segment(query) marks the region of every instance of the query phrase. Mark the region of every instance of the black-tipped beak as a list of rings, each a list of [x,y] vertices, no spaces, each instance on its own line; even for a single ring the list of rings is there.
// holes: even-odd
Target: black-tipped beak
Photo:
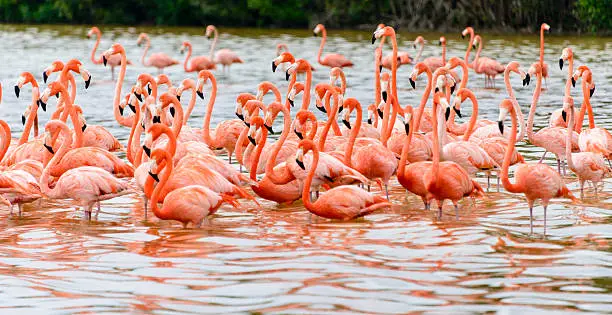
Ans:
[[[476,49],[476,45],[474,43],[472,46],[473,49]]]
[[[297,131],[298,130],[294,130],[294,132],[300,140],[303,140],[304,138],[302,133]]]
[[[384,112],[379,108],[377,108],[377,112],[380,118],[383,118],[384,114]]]
[[[461,109],[458,109],[453,106],[453,109],[456,114],[459,118],[463,118],[462,117],[460,110]]]
[[[44,111],[46,112],[46,106],[47,104],[41,100],[39,98],[38,103],[38,104],[43,110]]]
[[[439,88],[437,86],[434,91],[435,93],[439,92]]]
[[[313,32],[313,36],[316,37],[317,37],[317,33],[315,32]]]
[[[136,113],[136,106],[132,105],[133,104],[128,104],[129,107],[133,113]]]
[[[371,125],[373,124],[371,123],[373,123],[371,118],[368,118],[367,123]]]
[[[245,121],[244,122],[247,127],[250,127],[250,123]]]
[[[327,113],[326,109],[324,109],[326,108],[322,106],[318,107],[320,106],[316,106],[318,110],[319,110],[324,113]]]
[[[147,87],[148,94],[150,95],[152,91],[150,84],[148,84]]]
[[[350,122],[344,119],[342,121],[345,126],[349,129],[351,129],[351,125]]]
[[[202,99],[204,99],[204,95],[202,91],[197,91],[197,95]]]
[[[15,94],[17,98],[19,98],[20,90],[19,86],[17,85],[15,85],[14,88]]]
[[[590,90],[590,96],[588,97],[592,97],[595,91],[595,86],[591,89]]]
[[[416,49],[416,44],[413,44],[413,49]]]
[[[382,72],[383,66],[381,65],[379,65],[379,70],[378,68],[379,72]]]
[[[564,122],[567,122],[567,112],[564,110],[562,110],[561,115]]]
[[[410,128],[410,124],[409,123],[405,123],[407,124],[404,124],[406,135],[409,135]]]
[[[450,116],[450,107],[447,107],[445,111],[445,119],[447,122]]]
[[[89,85],[90,87],[91,80],[91,76],[89,76],[88,80],[85,81],[85,89],[88,89]]]
[[[174,107],[170,107],[169,111],[170,111],[171,116],[174,117],[176,112],[175,108]]]
[[[416,89],[416,85],[414,80],[411,79],[413,78],[409,78],[410,85],[414,88],[412,89]]]
[[[136,92],[132,93],[135,95],[137,99],[141,102],[143,101],[142,96],[142,95]]]
[[[249,135],[248,138],[252,145],[253,144],[255,147],[256,143],[256,142],[254,138]]]
[[[148,176],[150,176],[157,182],[159,182],[159,179],[158,174],[152,173],[150,170],[148,174],[150,175]]]
[[[142,146],[143,150],[148,157],[150,157],[151,153],[151,149],[145,145]]]
[[[84,131],[85,133],[85,131],[87,127],[87,126],[85,123],[81,128],[83,133]]]
[[[52,154],[54,154],[54,152],[53,148],[45,143],[42,145]]]
[[[242,114],[236,113],[235,114],[240,120],[244,121],[244,116]]]
[[[54,97],[59,98],[60,94],[59,92],[54,95],[56,96]]]
[[[384,102],[388,102],[387,101],[388,94],[387,91],[382,91],[382,98]]]
[[[286,81],[289,81],[290,75],[288,71],[286,73]]]
[[[291,107],[292,107],[296,106],[294,105],[294,101],[290,99],[288,99],[289,102]]]
[[[154,122],[152,123],[161,123],[161,117],[159,116],[154,116],[152,121]]]
[[[124,112],[124,108],[120,107],[118,108],[121,116],[122,116]]]
[[[376,41],[376,38],[374,34],[373,33],[371,41],[373,45]]]
[[[276,72],[275,71],[277,67],[277,66],[273,60],[272,63],[272,72]]]
[[[574,77],[571,78],[572,86],[575,87],[576,81],[574,78]]]
[[[563,70],[564,62],[562,58],[560,58],[559,61],[559,66],[560,70]]]
[[[530,84],[530,75],[528,74],[526,74],[526,76],[523,80],[523,86],[526,86]]]
[[[343,111],[344,107],[341,105],[340,104],[338,112],[341,113]]]
[[[103,57],[103,63],[105,67],[107,64],[107,59],[103,54],[102,59]]]
[[[275,134],[274,129],[273,131],[273,126],[270,126],[266,124],[264,124],[265,128],[269,131],[270,134]]]
[[[463,39],[465,39],[465,35],[462,34],[461,37]]]
[[[22,125],[25,125],[26,121],[26,117],[23,115],[21,116],[22,120],[21,118],[22,121]]]
[[[177,100],[180,102],[181,98],[180,100],[181,96],[180,95],[176,95]]]
[[[43,79],[44,83],[46,83],[48,78],[48,76],[46,72],[47,71],[43,71]]]
[[[305,167],[303,161],[301,161],[297,159],[296,158],[296,162],[301,169],[305,170]]]
[[[450,91],[451,95],[454,93],[456,86],[457,85],[454,85],[450,87]]]
[[[498,127],[501,134],[503,135],[504,131],[504,126],[503,121],[498,121]]]

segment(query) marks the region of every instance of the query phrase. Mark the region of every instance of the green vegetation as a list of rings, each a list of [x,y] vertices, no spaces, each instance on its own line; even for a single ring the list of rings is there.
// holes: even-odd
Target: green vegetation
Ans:
[[[216,24],[230,26],[283,27],[308,27],[320,21],[331,27],[369,27],[381,21],[413,30],[457,30],[469,24],[479,28],[506,30],[537,31],[541,22],[547,22],[557,30],[565,32],[589,31],[606,33],[612,31],[612,0],[316,0],[312,1],[288,0],[122,0],[0,0],[0,21],[7,23],[58,23],[156,25],[195,25]]]

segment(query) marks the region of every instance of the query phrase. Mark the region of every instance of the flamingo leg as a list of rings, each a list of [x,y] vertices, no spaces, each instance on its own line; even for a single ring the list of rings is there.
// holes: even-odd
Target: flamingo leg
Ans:
[[[455,211],[456,220],[459,220],[458,210],[459,211],[458,205],[455,201],[454,205]]]
[[[530,234],[533,234],[533,206],[531,205],[529,209],[530,213]]]
[[[371,190],[371,185],[368,184],[367,189],[369,193]]]
[[[144,208],[145,212],[144,210],[144,215],[145,221],[147,220],[148,212],[148,198],[145,196],[143,196]]]
[[[441,219],[442,217],[442,211],[443,205],[443,201],[438,201],[438,219]]]
[[[232,164],[232,154],[230,153],[228,153],[229,164]]]
[[[18,203],[18,214],[20,218],[22,215],[22,204],[20,203]]]
[[[15,205],[11,204],[10,209],[10,215],[12,216],[14,208],[14,206]]]
[[[594,189],[595,197],[598,197],[598,193],[597,184],[599,183],[593,183]]]
[[[111,77],[112,81],[116,80],[114,78],[114,67],[111,67]]]
[[[580,194],[582,200],[584,197],[584,181],[580,181]],[[596,191],[596,186],[595,189]]]
[[[500,177],[498,172],[497,177],[497,191],[499,194],[500,190]]]
[[[383,185],[385,186],[386,197],[389,202],[390,200],[389,195],[388,186],[387,184]]]
[[[547,213],[547,205],[544,205],[544,237],[546,234],[546,229]]]
[[[487,192],[489,192],[490,186],[490,173],[487,173]]]
[[[540,159],[538,163],[542,163],[545,157],[548,152],[549,151],[545,151],[541,158]]]
[[[561,168],[560,161],[561,160],[557,159],[558,172],[561,176]]]
[[[98,215],[99,215],[101,209],[100,202],[99,200],[97,203],[97,210],[95,216],[96,220],[98,219]]]

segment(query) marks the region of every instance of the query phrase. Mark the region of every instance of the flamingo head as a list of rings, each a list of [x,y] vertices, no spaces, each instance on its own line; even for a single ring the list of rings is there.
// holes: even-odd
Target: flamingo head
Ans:
[[[504,121],[508,114],[510,113],[514,113],[514,107],[512,101],[509,99],[503,99],[499,106],[500,111],[499,114],[498,123],[498,127],[500,131],[501,134],[503,134],[504,128]]]
[[[313,151],[317,149],[316,148],[315,144],[312,140],[308,139],[303,139],[298,145],[295,157],[297,165],[304,170],[305,170],[305,166],[303,161],[304,159],[304,155],[308,153],[309,151]]]
[[[316,106],[321,112],[326,113],[327,113],[327,111],[324,106],[323,103],[323,99],[328,91],[331,90],[331,86],[327,83],[320,83],[315,86],[315,96]]]
[[[251,144],[255,146],[257,145],[256,138],[256,136],[257,130],[261,129],[264,124],[264,122],[263,118],[259,116],[256,116],[251,118],[251,120],[247,137]]]
[[[310,67],[309,63],[306,60],[302,59],[298,59],[288,67],[286,73],[286,80],[288,81],[291,75],[293,75],[297,73],[298,69],[304,69]]]
[[[541,29],[544,31],[548,31],[550,30],[550,26],[546,23],[542,23],[541,25]]]
[[[293,107],[295,106],[294,103],[296,96],[304,90],[304,84],[300,82],[296,82],[292,87],[292,88],[288,94],[287,98],[292,108]]]
[[[541,76],[542,74],[542,69],[539,63],[535,62],[537,63],[534,63],[529,67],[527,75],[528,75],[530,79],[532,75],[533,76],[537,78],[537,76]]]
[[[581,76],[586,82],[594,86],[592,82],[592,75],[591,71],[589,67],[585,65],[580,65],[574,72],[571,78],[571,81],[574,88],[577,81]]]
[[[439,45],[444,46],[446,45],[446,38],[443,36],[441,36],[439,40]]]
[[[377,69],[379,73],[382,72],[383,65],[382,64],[382,49],[379,47],[377,47],[374,52],[375,60],[375,64],[379,66],[378,67]]]
[[[72,71],[79,73],[83,79],[85,83],[85,87],[86,89],[90,86],[91,80],[91,75],[89,71],[85,69],[83,65],[79,60],[75,59],[72,59],[65,64],[65,68]],[[63,69],[64,72],[67,69]]]
[[[182,94],[185,90],[194,89],[196,85],[195,81],[193,79],[187,78],[188,79],[184,79],[175,90],[177,98],[180,102],[180,98]]]
[[[264,96],[269,92],[272,90],[272,91],[277,90],[277,87],[272,83],[268,81],[262,81],[258,86],[258,91],[256,97],[257,100],[262,101]]]
[[[38,103],[43,107],[45,107],[49,97],[52,95],[59,97],[59,94],[62,93],[66,92],[66,90],[62,83],[57,81],[55,81],[50,83],[40,96]]]
[[[569,113],[573,111],[574,107],[574,101],[573,97],[569,96],[565,96],[563,100],[563,108],[562,112],[563,120],[566,121],[567,121],[567,113]]]
[[[89,38],[91,38],[91,36],[95,35],[99,36],[101,33],[98,27],[94,26],[88,31],[87,36]]]
[[[52,64],[46,68],[45,69],[43,72],[43,82],[46,83],[48,78],[51,74],[55,72],[62,71],[64,67],[64,63],[61,61],[57,60],[53,62],[52,63]]]
[[[369,105],[367,109],[367,123],[371,125],[373,124],[373,120],[375,117],[374,113],[376,112],[376,104],[373,103]]]
[[[381,29],[377,29],[374,33],[373,31],[372,40],[372,44],[374,44],[375,43],[377,39],[381,38],[383,36],[391,36],[391,37],[395,36],[395,32],[394,28],[389,26],[386,26]]]
[[[249,100],[242,109],[244,114],[244,122],[247,127],[250,127],[251,119],[253,117],[258,116],[259,110],[262,110],[264,114],[268,111],[264,103],[260,101],[256,100]]]
[[[145,33],[140,33],[137,40],[137,45],[140,46],[141,46],[143,41],[149,42],[149,38],[147,34]]]
[[[188,41],[184,41],[181,46],[180,51],[181,55],[182,54],[192,46],[190,42]]]
[[[29,117],[32,111],[31,107],[29,106],[28,106],[22,115],[21,120],[22,118],[22,125],[25,125],[26,121],[26,117]]]
[[[80,124],[82,133],[83,132],[85,132],[87,125],[86,121],[83,115],[83,111],[81,107],[77,105],[73,105],[73,109],[77,115],[79,124]]]
[[[474,31],[472,27],[467,27],[462,31],[461,36],[462,38],[466,38],[464,37],[468,35],[468,34],[473,35]]]
[[[20,75],[14,88],[15,92],[17,98],[19,98],[21,88],[26,84],[30,83],[33,87],[33,91],[34,93],[38,93],[38,84],[36,80],[33,75],[29,72],[22,72]]]
[[[330,71],[330,84],[334,85],[333,84],[342,77],[344,77],[344,74],[342,69],[338,67],[333,67]]]
[[[482,39],[480,35],[476,35],[475,34],[474,39],[472,47],[473,49],[477,49],[476,48],[480,43],[481,45]]]
[[[325,28],[323,24],[317,24],[313,30],[313,36],[317,37],[319,33],[325,30]]]
[[[528,70],[528,72],[523,71],[520,66],[520,64],[516,61],[512,61],[506,65],[505,72],[510,73],[508,72],[513,72],[518,73],[521,77],[523,85],[524,86],[525,86],[529,85],[531,78],[530,72],[531,72],[535,75],[536,74],[538,70],[535,68],[540,68],[538,63],[534,63]],[[531,67],[536,67],[532,70]]]
[[[300,140],[304,139],[304,128],[307,122],[309,121],[313,122],[312,127],[311,134],[306,136],[310,139],[314,138],[315,133],[316,135],[317,123],[316,116],[311,111],[305,110],[299,110],[295,117],[294,126],[294,132]]]
[[[198,79],[196,87],[196,91],[199,97],[202,99],[204,98],[203,91],[202,93],[204,85],[208,82],[208,79],[214,80],[214,76],[211,71],[205,70],[201,70],[198,74]]]
[[[451,57],[446,64],[445,67],[449,69],[453,69],[457,67],[458,66],[460,66],[465,63],[462,58],[456,57]]]
[[[213,25],[209,25],[206,27],[205,36],[206,37],[209,39],[211,38],[213,34],[216,29],[217,28]]]
[[[409,80],[410,83],[414,90],[416,87],[416,81],[419,75],[424,72],[428,73],[432,73],[431,72],[429,68],[425,63],[421,62],[419,62],[414,66],[413,70],[410,75]]]
[[[111,56],[115,54],[125,54],[125,51],[122,45],[118,43],[114,43],[111,47],[102,54],[102,57],[105,67],[110,57]]]
[[[159,85],[167,85],[169,88],[173,86],[172,83],[172,82],[166,74],[159,74],[156,78],[155,76],[155,81],[159,87]]]
[[[559,66],[562,71],[564,64],[565,60],[569,60],[573,58],[573,52],[571,48],[569,47],[567,47],[562,50],[562,53],[559,60]]]
[[[275,72],[276,68],[281,64],[286,62],[293,63],[295,62],[295,59],[293,55],[289,52],[281,52],[272,62],[272,72]]]
[[[276,102],[276,101],[269,104],[265,115],[264,122],[264,127],[272,134],[274,134],[273,125],[274,121],[278,115],[285,107],[279,102]],[[285,112],[286,115],[289,112]]]
[[[358,106],[361,110],[361,106],[357,99],[353,98],[354,97],[349,97],[343,101],[343,107],[346,107],[347,109],[344,114],[344,116],[342,120],[343,124],[349,129],[351,129],[350,119],[350,115],[352,111],[356,109]]]
[[[413,48],[416,49],[416,48],[424,45],[425,43],[425,41],[423,37],[421,36],[417,36],[413,43]]]
[[[403,109],[403,116],[402,116],[404,124],[406,135],[409,135],[410,130],[410,126],[412,123],[413,110],[412,106],[408,105]]]

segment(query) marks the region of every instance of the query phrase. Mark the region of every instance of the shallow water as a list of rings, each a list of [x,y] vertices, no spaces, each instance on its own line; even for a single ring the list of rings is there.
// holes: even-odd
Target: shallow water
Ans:
[[[356,221],[341,223],[311,217],[300,204],[282,208],[264,201],[261,208],[245,201],[241,209],[222,208],[203,229],[182,229],[179,224],[151,219],[144,221],[141,198],[134,194],[104,202],[98,221],[85,222],[69,201],[48,201],[27,206],[23,217],[9,216],[8,209],[0,209],[0,312],[41,313],[227,313],[404,313],[412,311],[447,313],[501,312],[506,313],[612,312],[612,257],[609,252],[612,235],[612,196],[609,182],[598,200],[590,192],[579,206],[557,200],[549,207],[547,237],[542,237],[543,209],[535,208],[535,235],[529,235],[529,214],[522,196],[490,192],[486,200],[463,202],[458,221],[449,208],[440,221],[433,212],[423,211],[420,199],[407,194],[395,181],[391,193],[394,208]],[[11,90],[21,71],[32,71],[40,81],[40,73],[52,60],[80,58],[93,75],[92,86],[86,91],[79,81],[77,101],[84,109],[89,124],[102,124],[125,143],[130,130],[118,127],[112,116],[113,85],[108,69],[91,63],[88,58],[93,41],[86,38],[87,27],[0,26],[0,46],[3,64],[0,75],[4,88],[1,119],[8,120],[16,137],[22,130],[20,116],[29,101],[29,87],[18,101]],[[285,42],[298,57],[306,58],[315,65],[314,83],[328,80],[327,69],[314,63],[319,41],[307,30],[220,30],[223,34],[217,48],[233,48],[246,62],[232,67],[230,76],[217,71],[220,86],[212,124],[233,117],[234,97],[240,92],[255,92],[257,83],[268,79],[285,91],[284,73],[269,71],[277,42]],[[549,112],[560,106],[566,72],[557,68],[562,48],[568,45],[574,49],[576,66],[585,63],[593,69],[597,88],[592,100],[598,124],[612,129],[611,38],[547,36],[546,55],[550,76],[536,116],[536,129],[547,125]],[[331,31],[326,52],[343,52],[357,65],[346,71],[349,86],[346,93],[369,105],[373,98],[371,33],[363,31]],[[505,62],[518,60],[525,69],[538,58],[538,38],[533,36],[489,36],[485,36],[486,44],[483,55]],[[182,60],[178,50],[183,40],[189,39],[195,45],[195,54],[207,54],[210,42],[203,37],[203,28],[145,29],[152,34],[152,52],[162,51]],[[139,64],[141,49],[134,44],[140,28],[105,28],[100,50],[106,50],[114,41],[122,43],[134,65],[128,68],[125,84],[133,84],[138,73],[152,71]],[[497,119],[497,105],[506,95],[504,90],[484,90],[484,79],[471,73],[469,86],[479,97],[480,113],[486,118]],[[407,83],[412,66],[403,66],[399,74],[400,103],[417,105],[425,83],[418,80],[416,92]],[[520,78],[512,79],[522,111],[527,112],[534,85],[522,88]],[[448,56],[462,56],[468,41],[448,33]],[[416,55],[411,42],[417,34],[400,33],[400,50]],[[433,44],[441,34],[424,34],[429,43],[423,56],[438,55],[440,47]],[[185,74],[179,65],[165,71],[176,82],[196,74]],[[200,101],[190,121],[193,126],[201,125],[205,102]],[[520,151],[530,160],[539,158],[542,150],[523,146]],[[574,178],[567,178],[572,191],[579,188]],[[579,87],[571,91],[581,101]],[[41,120],[46,122],[50,113],[41,113]],[[504,87],[499,77],[496,86]]]

